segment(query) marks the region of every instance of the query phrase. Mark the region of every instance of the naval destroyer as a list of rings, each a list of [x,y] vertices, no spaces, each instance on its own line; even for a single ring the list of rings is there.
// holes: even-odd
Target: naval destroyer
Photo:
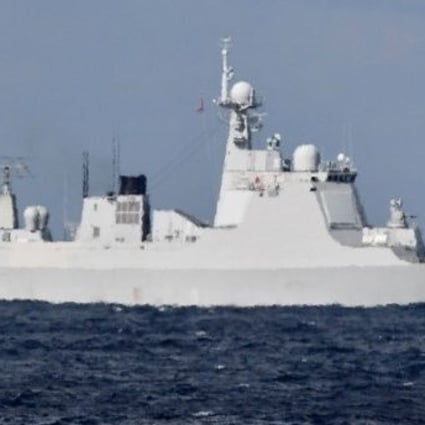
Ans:
[[[227,40],[222,47],[221,93],[216,102],[228,119],[228,134],[220,189],[214,222],[211,226],[180,210],[151,210],[145,176],[121,176],[119,190],[100,196],[85,196],[79,225],[73,241],[52,241],[48,226],[49,211],[43,206],[28,206],[24,212],[24,226],[19,227],[16,199],[10,185],[10,167],[2,165],[3,178],[0,200],[0,298],[40,300],[51,302],[95,302],[162,305],[305,305],[334,304],[372,306],[393,303],[402,304],[425,301],[425,251],[420,230],[405,213],[401,199],[390,200],[388,223],[379,228],[369,226],[355,185],[357,173],[350,158],[341,152],[335,160],[323,161],[315,145],[305,144],[297,147],[290,158],[282,156],[280,135],[276,133],[267,138],[263,149],[253,149],[252,133],[261,127],[260,100],[251,84],[245,81],[231,82],[234,73],[229,63],[229,44]]]

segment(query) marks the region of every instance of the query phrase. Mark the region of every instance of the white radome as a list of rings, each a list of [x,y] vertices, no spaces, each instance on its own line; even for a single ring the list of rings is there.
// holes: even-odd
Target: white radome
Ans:
[[[30,232],[34,232],[38,229],[39,217],[39,212],[36,206],[28,206],[24,211],[24,213],[25,229]]]
[[[339,153],[337,156],[337,161],[340,162],[344,162],[346,159],[346,157],[344,153]]]
[[[245,81],[239,81],[233,85],[230,92],[230,96],[232,103],[237,104],[241,106],[249,106],[252,102],[254,94],[254,89],[251,84]]]
[[[39,205],[37,207],[39,218],[39,230],[43,230],[47,227],[49,218],[49,212],[47,208],[45,206]]]
[[[319,151],[315,145],[309,144],[305,144],[297,147],[294,152],[293,157],[293,171],[305,171],[312,172],[317,171],[321,160]]]
[[[44,230],[47,228],[49,217],[49,212],[46,207],[41,205],[31,206],[27,207],[24,211],[24,215],[25,229],[30,232],[34,232],[38,230]]]

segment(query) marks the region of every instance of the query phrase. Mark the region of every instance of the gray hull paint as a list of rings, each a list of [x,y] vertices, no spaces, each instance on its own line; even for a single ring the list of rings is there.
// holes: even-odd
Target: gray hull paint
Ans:
[[[406,304],[414,302],[425,302],[425,275],[423,266],[412,266],[318,268],[306,269],[262,270],[135,270],[128,269],[114,270],[50,269],[0,269],[0,299],[18,299],[41,300],[55,303],[66,302],[89,303],[97,302],[136,305],[146,304],[155,305],[197,305],[201,306],[224,305],[246,306],[265,305],[316,305],[339,304],[349,306],[369,306],[391,304]]]

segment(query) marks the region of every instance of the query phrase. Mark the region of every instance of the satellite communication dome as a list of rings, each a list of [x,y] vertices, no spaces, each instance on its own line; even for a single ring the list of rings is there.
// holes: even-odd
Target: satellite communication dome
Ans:
[[[320,163],[320,153],[316,146],[309,144],[301,145],[296,148],[293,155],[293,171],[306,171],[313,172],[317,171]]]
[[[49,218],[49,214],[48,209],[44,206],[40,205],[36,207],[39,215],[39,228],[40,230],[44,230],[47,226]]]
[[[39,212],[36,206],[30,206],[25,209],[24,212],[25,229],[30,232],[34,232],[38,230],[39,220]]]
[[[343,153],[339,153],[337,156],[337,161],[340,162],[344,162],[346,158],[345,154]]]
[[[230,94],[231,101],[236,104],[244,107],[249,106],[252,104],[254,96],[254,89],[250,83],[244,81],[240,81],[235,83],[231,89]]]

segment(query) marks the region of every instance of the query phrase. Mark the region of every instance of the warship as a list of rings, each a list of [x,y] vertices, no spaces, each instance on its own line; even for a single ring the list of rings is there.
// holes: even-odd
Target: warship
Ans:
[[[355,184],[357,173],[352,160],[343,152],[330,162],[322,160],[319,150],[313,144],[304,144],[297,147],[289,159],[282,154],[280,133],[275,133],[266,138],[263,149],[253,149],[252,134],[262,126],[262,101],[251,84],[245,81],[232,82],[234,72],[229,63],[230,40],[225,40],[222,47],[221,94],[215,102],[227,118],[228,132],[221,183],[213,226],[209,225],[180,210],[151,210],[146,176],[120,176],[119,189],[101,196],[91,196],[85,191],[80,222],[72,241],[53,241],[48,228],[49,212],[45,206],[28,206],[23,213],[24,225],[19,228],[16,198],[11,187],[9,165],[2,165],[3,180],[0,197],[0,300],[22,299],[54,302],[103,303],[196,306],[232,305],[239,306],[270,305],[315,305],[338,304],[349,306],[373,306],[393,303],[404,304],[425,301],[425,250],[420,230],[404,211],[401,199],[390,200],[388,222],[380,228],[368,224]]]

